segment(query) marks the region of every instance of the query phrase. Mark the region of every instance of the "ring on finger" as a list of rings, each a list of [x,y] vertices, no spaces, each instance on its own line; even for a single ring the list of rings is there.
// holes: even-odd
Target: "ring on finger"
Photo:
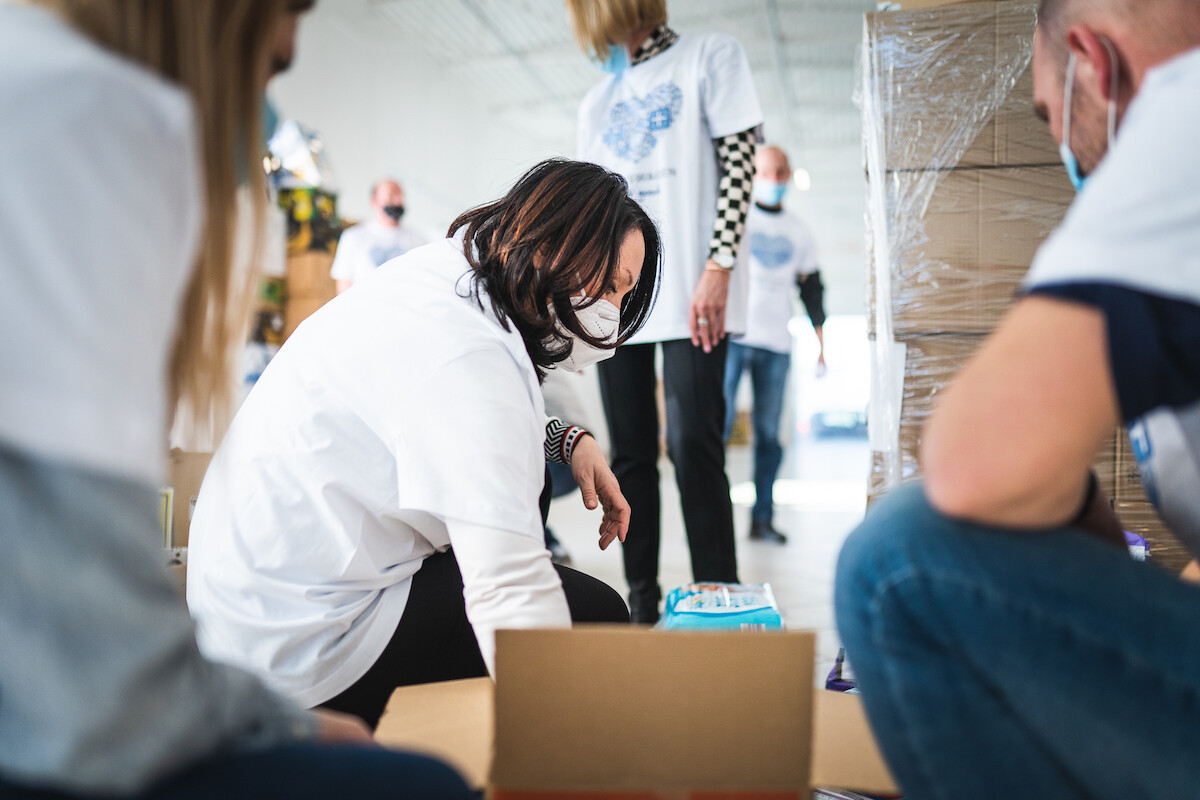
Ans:
[[[710,323],[708,319],[704,317],[701,317],[696,320],[699,327],[708,327]]]

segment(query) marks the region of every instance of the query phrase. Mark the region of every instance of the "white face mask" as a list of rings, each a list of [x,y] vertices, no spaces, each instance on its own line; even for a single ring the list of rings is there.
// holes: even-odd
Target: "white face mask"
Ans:
[[[595,338],[610,343],[615,342],[619,331],[620,311],[614,304],[602,299],[596,301],[587,308],[580,308],[581,304],[588,302],[588,297],[571,297],[572,306],[576,309],[576,315],[581,327]],[[558,369],[570,371],[579,371],[585,367],[611,357],[616,350],[596,348],[569,332],[562,330],[572,340],[572,349],[567,359],[554,365]]]

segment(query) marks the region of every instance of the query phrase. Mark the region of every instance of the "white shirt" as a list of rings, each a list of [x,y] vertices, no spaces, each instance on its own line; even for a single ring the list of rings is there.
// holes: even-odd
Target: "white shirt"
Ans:
[[[1096,306],[1105,314],[1110,363],[1123,420],[1127,422],[1142,481],[1162,518],[1193,554],[1200,558],[1200,328],[1200,151],[1194,143],[1200,127],[1200,48],[1150,70],[1122,122],[1117,139],[1056,232],[1039,251],[1025,284],[1028,291],[1062,297]]]
[[[168,357],[184,283],[194,263],[201,212],[197,143],[190,99],[180,90],[80,37],[44,9],[5,5],[4,14],[19,23],[0,26],[0,146],[5,168],[0,184],[0,343],[0,444],[54,460],[158,486],[165,471],[165,386]],[[51,141],[54,158],[44,156]],[[74,213],[84,203],[88,213]]]
[[[763,120],[745,53],[735,38],[716,34],[684,34],[667,50],[597,85],[584,97],[578,113],[578,157],[620,173],[629,181],[631,194],[658,225],[663,246],[663,273],[656,305],[647,323],[629,343],[660,342],[690,337],[688,308],[708,256],[716,213],[719,173],[713,140],[757,127]],[[744,247],[730,281],[725,330],[740,333],[745,323],[747,278]]]
[[[748,216],[745,241],[750,254],[750,282],[746,332],[735,340],[740,344],[767,349],[775,352],[789,354],[792,348],[792,338],[787,325],[793,314],[792,298],[797,294],[797,277],[818,271],[815,243],[811,231],[797,216],[785,210],[777,212],[765,211],[754,203]]]
[[[384,263],[426,243],[423,238],[402,225],[387,227],[372,219],[345,230],[340,237],[331,269],[331,278],[358,282]]]
[[[571,622],[559,579],[545,548],[538,502],[543,483],[544,407],[536,376],[518,333],[505,330],[467,294],[469,266],[456,241],[444,240],[416,249],[380,269],[306,319],[271,362],[241,408],[215,457],[201,489],[190,533],[188,596],[202,650],[213,658],[244,665],[305,706],[335,697],[365,674],[387,645],[406,606],[412,577],[427,556],[453,545],[464,579],[467,612],[490,670],[496,627],[567,627]]]

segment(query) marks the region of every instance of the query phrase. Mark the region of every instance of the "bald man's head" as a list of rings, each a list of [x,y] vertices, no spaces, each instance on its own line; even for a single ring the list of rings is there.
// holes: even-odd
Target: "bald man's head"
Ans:
[[[376,183],[372,189],[372,206],[376,221],[387,227],[394,227],[398,224],[404,210],[404,196],[402,188],[395,180],[385,179]]]
[[[787,155],[781,148],[771,145],[767,145],[757,149],[755,158],[756,164],[756,178],[776,182],[785,183],[791,178],[791,171]]]
[[[1200,45],[1200,0],[1041,0],[1038,13],[1038,28],[1048,54],[1061,73],[1065,72],[1068,55],[1067,32],[1073,25],[1080,24],[1110,28],[1127,32],[1128,38],[1138,41],[1143,49],[1161,60]]]

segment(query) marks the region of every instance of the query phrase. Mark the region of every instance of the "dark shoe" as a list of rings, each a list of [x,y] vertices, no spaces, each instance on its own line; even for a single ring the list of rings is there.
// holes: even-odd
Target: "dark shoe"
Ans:
[[[655,625],[659,620],[659,612],[657,604],[648,604],[631,601],[630,610],[630,622],[634,625]]]
[[[656,585],[651,588],[638,586],[631,589],[629,601],[631,624],[638,625],[655,625],[659,620],[659,604],[661,597],[661,592]]]
[[[770,522],[764,521],[754,521],[750,530],[749,539],[757,541],[766,541],[784,545],[787,541],[787,536],[775,529]]]

